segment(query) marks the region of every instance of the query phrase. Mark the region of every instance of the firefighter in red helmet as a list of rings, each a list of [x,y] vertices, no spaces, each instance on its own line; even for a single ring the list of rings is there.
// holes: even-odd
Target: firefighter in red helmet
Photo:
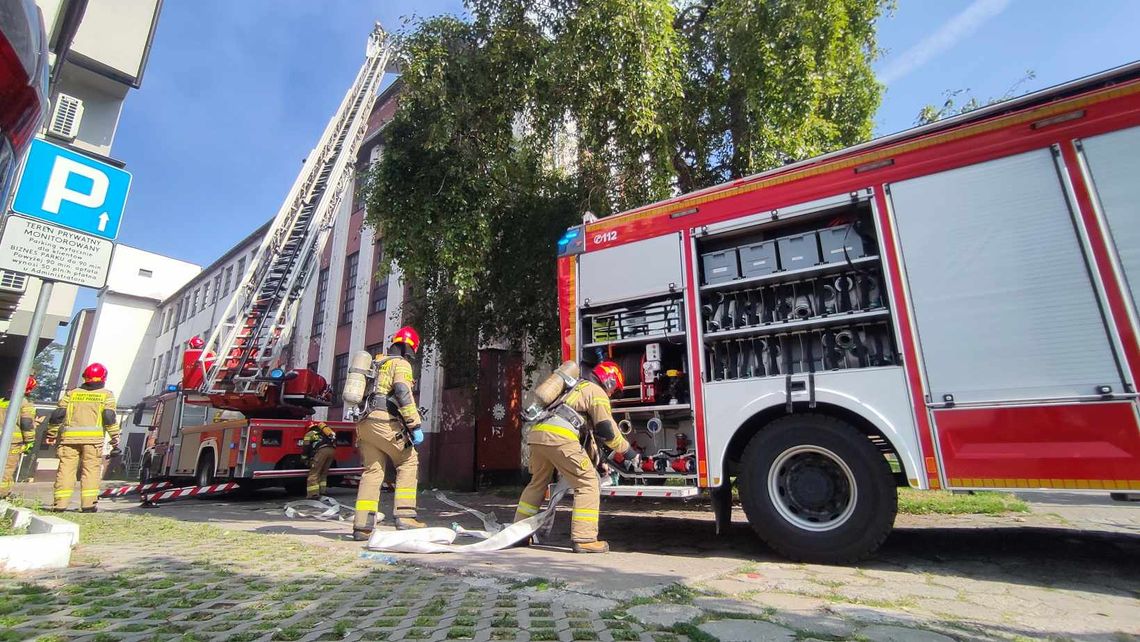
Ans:
[[[16,472],[23,454],[30,452],[34,447],[35,440],[36,410],[34,405],[28,397],[37,385],[35,378],[29,375],[26,382],[25,395],[19,410],[19,418],[17,428],[13,435],[10,449],[7,455],[0,484],[0,499],[9,497],[14,483]],[[8,406],[8,400],[0,400],[0,404],[8,411],[13,411]]]
[[[396,470],[394,505],[394,516],[397,529],[421,528],[426,525],[417,520],[416,500],[418,472],[418,457],[415,447],[423,441],[422,420],[413,393],[414,380],[411,362],[420,347],[420,336],[411,326],[404,326],[395,333],[386,355],[378,355],[375,359],[376,380],[371,395],[375,402],[374,408],[357,423],[358,446],[365,468],[358,488],[352,538],[365,541],[371,534],[371,519],[378,510],[380,489],[384,476],[386,462],[391,461]]]
[[[58,443],[59,464],[54,488],[54,511],[64,511],[70,503],[78,470],[81,484],[81,511],[95,512],[102,472],[102,458],[105,439],[109,438],[112,449],[118,449],[120,435],[114,394],[105,388],[107,369],[100,363],[91,363],[82,373],[84,382],[80,387],[67,391],[59,400],[58,407],[49,418],[49,427],[46,437],[47,444]]]
[[[608,543],[597,539],[600,501],[600,486],[597,472],[582,444],[585,430],[592,430],[616,456],[629,471],[638,468],[640,456],[622,436],[612,415],[610,398],[624,388],[624,376],[619,366],[611,361],[601,361],[559,401],[545,410],[527,436],[530,458],[529,466],[532,477],[519,500],[515,516],[516,523],[536,514],[555,471],[570,484],[574,497],[571,527],[573,550],[577,553],[604,553],[609,551]]]

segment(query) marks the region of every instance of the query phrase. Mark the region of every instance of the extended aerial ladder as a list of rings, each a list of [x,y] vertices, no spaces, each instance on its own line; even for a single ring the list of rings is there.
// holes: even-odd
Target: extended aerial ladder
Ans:
[[[321,405],[318,398],[297,405],[289,402],[284,394],[289,379],[299,377],[320,380],[313,372],[289,370],[288,348],[300,301],[318,263],[318,257],[330,233],[336,211],[346,190],[375,97],[392,57],[392,43],[378,22],[368,40],[366,59],[315,149],[308,158],[221,318],[222,322],[213,330],[197,358],[196,367],[204,375],[197,390],[208,397],[214,408],[240,411],[249,416],[284,416],[308,414],[303,405]]]

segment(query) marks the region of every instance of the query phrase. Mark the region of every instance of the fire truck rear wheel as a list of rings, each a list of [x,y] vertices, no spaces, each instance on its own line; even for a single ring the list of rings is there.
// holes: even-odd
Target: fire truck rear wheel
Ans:
[[[200,486],[207,486],[213,483],[214,478],[215,466],[214,456],[212,452],[208,451],[201,454],[196,471],[195,480],[195,485]]]
[[[777,419],[755,435],[744,451],[738,483],[743,506],[750,523],[762,540],[779,553],[794,560],[821,563],[850,563],[866,557],[880,546],[892,529],[897,510],[897,491],[889,463],[865,436],[848,423],[832,417],[813,414],[797,414]]]

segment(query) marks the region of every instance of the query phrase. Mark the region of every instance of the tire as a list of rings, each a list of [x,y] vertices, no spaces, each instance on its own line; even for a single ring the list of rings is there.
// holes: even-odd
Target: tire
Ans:
[[[744,451],[738,483],[742,504],[751,526],[765,543],[782,555],[797,561],[839,564],[852,563],[868,556],[878,548],[890,533],[897,513],[897,489],[890,466],[882,454],[862,433],[844,421],[824,415],[798,414],[776,419],[755,435]]]
[[[213,451],[201,453],[194,480],[195,486],[207,486],[213,484],[215,465]]]

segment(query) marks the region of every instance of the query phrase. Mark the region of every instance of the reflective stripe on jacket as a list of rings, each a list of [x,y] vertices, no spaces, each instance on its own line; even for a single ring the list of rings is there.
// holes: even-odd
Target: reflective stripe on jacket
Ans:
[[[93,390],[77,388],[68,391],[60,398],[58,408],[65,411],[65,417],[62,426],[50,426],[47,434],[49,438],[56,438],[58,430],[58,443],[75,445],[90,444],[102,444],[105,436],[116,438],[121,430],[116,422],[106,426],[104,422],[105,411],[109,410],[113,413],[116,409],[116,400],[112,392],[102,388]]]

